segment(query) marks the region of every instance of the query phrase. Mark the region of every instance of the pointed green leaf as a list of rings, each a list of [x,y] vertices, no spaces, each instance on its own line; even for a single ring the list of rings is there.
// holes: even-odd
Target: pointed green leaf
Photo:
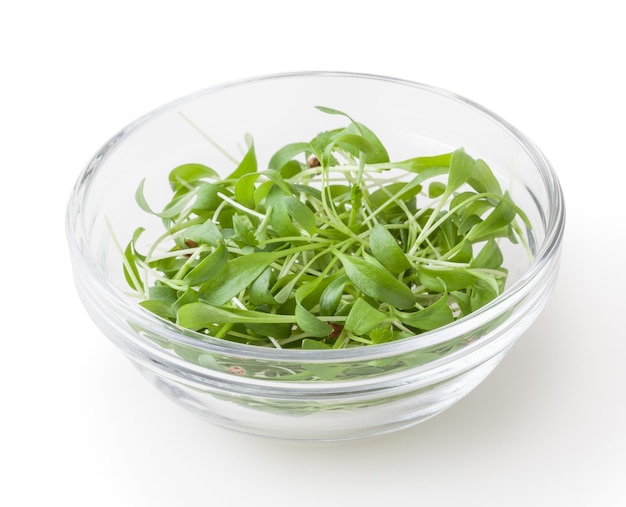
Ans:
[[[359,298],[355,302],[350,311],[344,325],[344,328],[358,336],[364,335],[382,323],[387,317],[386,313],[381,312],[369,304],[363,299]]]
[[[440,196],[444,194],[446,189],[446,185],[442,182],[436,181],[431,183],[430,182],[428,189],[428,194],[430,198],[435,198]]]
[[[471,157],[462,149],[459,149],[453,152],[450,163],[450,169],[446,189],[446,195],[450,195],[468,181],[469,178],[473,175],[476,165],[476,161]]]
[[[192,303],[198,301],[198,295],[197,291],[192,288],[188,288],[183,294],[178,297],[178,298],[171,306],[173,312],[177,312],[180,307],[186,304]]]
[[[386,270],[362,259],[357,257],[350,257],[343,254],[338,254],[346,273],[348,277],[355,286],[365,294],[373,298],[389,304],[397,308],[406,309],[413,307],[415,303],[415,299],[413,294],[409,287],[396,279]]]
[[[215,211],[222,202],[222,198],[217,195],[220,192],[227,195],[230,194],[222,186],[210,183],[202,182],[197,187],[195,199],[192,206],[192,210],[196,213]]]
[[[291,160],[282,166],[279,173],[284,179],[289,179],[294,177],[303,170],[304,166],[301,162],[295,160]]]
[[[469,184],[480,193],[489,193],[502,195],[502,191],[499,182],[488,165],[483,160],[477,159],[472,177],[468,181]]]
[[[460,290],[469,286],[476,282],[477,277],[465,268],[420,265],[418,272],[419,282],[429,290],[437,292],[452,291]]]
[[[503,255],[496,241],[492,238],[490,238],[475,258],[471,263],[471,268],[479,268],[498,269],[502,264],[503,260]]]
[[[293,324],[289,323],[248,323],[244,326],[260,336],[272,337],[278,339],[288,338],[291,334]]]
[[[144,179],[142,179],[135,192],[135,200],[141,209],[146,212],[150,214],[155,214],[155,213],[148,204],[144,194],[145,177]]]
[[[270,169],[266,170],[261,173],[275,183],[275,185],[280,188],[285,195],[293,195],[294,191],[292,187],[287,183],[285,181],[280,172]]]
[[[449,169],[452,153],[433,156],[417,157],[399,162],[394,162],[390,164],[392,167],[409,171],[419,173],[427,169],[438,169],[442,175],[444,173]]]
[[[498,291],[494,289],[491,285],[480,279],[477,283],[472,286],[470,293],[470,301],[471,311],[473,312],[481,308],[495,299],[498,295]]]
[[[397,241],[387,229],[381,224],[376,224],[372,229],[369,236],[370,247],[375,258],[388,270],[395,275],[397,275],[411,268],[411,265],[403,251],[399,246]]]
[[[278,171],[281,171],[283,167],[295,157],[310,150],[310,144],[308,143],[299,142],[285,145],[272,156],[268,164],[268,168]]]
[[[350,146],[354,149],[350,150],[356,157],[360,154],[353,150],[355,149],[362,152],[366,155],[365,161],[369,164],[373,164],[389,162],[389,157],[386,149],[377,136],[367,127],[361,123],[357,122],[345,113],[336,109],[320,106],[315,107],[324,113],[344,116],[352,122],[343,132],[343,136],[349,136],[355,134],[362,139],[346,138],[343,141],[335,138],[335,142],[341,143],[343,147]]]
[[[341,275],[331,282],[329,284],[323,291],[320,297],[320,303],[319,301],[320,308],[319,313],[322,315],[333,315],[337,309],[343,296],[345,287],[349,280],[346,275]]]
[[[395,312],[401,322],[412,327],[425,331],[433,330],[453,322],[454,318],[452,311],[447,301],[447,294],[444,293],[435,303],[421,310],[413,312]]]
[[[380,344],[390,342],[398,338],[395,332],[387,326],[382,326],[371,330],[368,335],[374,344]]]
[[[295,197],[291,195],[283,196],[284,205],[287,212],[301,227],[311,235],[315,233],[317,227],[316,224],[316,216],[310,208]]]
[[[327,158],[325,156],[328,146],[333,143],[336,136],[345,129],[340,128],[328,131],[321,132],[310,141],[311,150],[324,167],[334,166],[338,164],[336,158],[331,156]]]
[[[465,264],[469,263],[472,259],[473,254],[473,250],[472,243],[464,239],[461,243],[459,248],[456,253],[447,260],[450,262]]]
[[[148,310],[156,315],[160,317],[168,320],[172,320],[176,317],[172,310],[170,305],[162,301],[149,299],[140,302],[139,305]]]
[[[325,337],[332,333],[333,329],[330,325],[320,320],[307,310],[301,305],[297,304],[295,311],[296,323],[304,332],[316,337]]]
[[[148,293],[148,299],[156,301],[160,301],[170,306],[178,299],[177,290],[169,286],[165,285],[156,285],[149,288]]]
[[[199,245],[203,245],[216,246],[224,240],[222,233],[219,227],[209,219],[201,224],[191,226],[186,229],[183,234],[184,238],[192,241]]]
[[[274,305],[276,302],[271,292],[271,288],[274,283],[274,277],[271,268],[268,268],[263,271],[261,275],[252,282],[249,293],[250,301],[253,305],[257,306],[265,304]]]
[[[232,173],[225,179],[230,180],[235,180],[246,174],[252,173],[257,171],[257,162],[255,150],[253,141],[252,137],[248,133],[245,137],[246,143],[248,147],[248,151],[246,153],[238,166],[233,173]]]
[[[302,342],[302,349],[307,350],[330,350],[332,347],[329,345],[318,340],[314,340],[309,338],[305,338]]]
[[[216,277],[201,285],[199,295],[201,299],[210,304],[218,306],[222,305],[229,301],[252,283],[274,260],[277,256],[270,253],[262,252],[258,252],[236,258],[228,262],[225,268]]]
[[[160,218],[169,219],[173,218],[180,214],[192,201],[194,199],[195,193],[190,192],[182,194],[175,198],[166,205],[160,213],[153,213]]]
[[[275,185],[270,190],[266,198],[267,206],[273,208],[270,217],[270,224],[272,227],[280,236],[285,237],[300,236],[300,232],[298,230],[293,224],[288,212],[287,211],[284,199],[285,195],[282,189]]]
[[[212,169],[206,165],[194,163],[190,163],[177,166],[177,167],[170,171],[168,179],[172,190],[176,191],[185,186],[189,186],[202,178],[218,178],[218,174]]]
[[[200,285],[216,277],[226,266],[228,259],[228,251],[222,242],[220,243],[214,251],[203,259],[191,270],[183,277],[183,282],[187,283],[190,286]]]
[[[240,177],[235,185],[234,193],[236,202],[250,209],[255,209],[255,204],[254,193],[256,189],[255,184],[260,174],[255,172],[246,174]]]
[[[517,213],[516,209],[510,202],[508,198],[503,198],[489,215],[485,219],[470,230],[467,236],[469,241],[476,242],[486,239],[492,236],[497,232],[506,227],[513,221]]]
[[[212,305],[202,301],[182,305],[177,312],[177,323],[183,327],[195,330],[206,328],[214,324],[238,323],[243,324],[268,323],[294,323],[294,317],[286,315],[272,314],[250,310],[243,310]]]
[[[137,265],[137,260],[144,260],[145,256],[139,254],[136,249],[136,243],[145,229],[143,227],[139,227],[134,232],[131,240],[128,244],[124,252],[124,257],[123,270],[126,281],[133,290],[140,291],[144,291],[144,286]]]

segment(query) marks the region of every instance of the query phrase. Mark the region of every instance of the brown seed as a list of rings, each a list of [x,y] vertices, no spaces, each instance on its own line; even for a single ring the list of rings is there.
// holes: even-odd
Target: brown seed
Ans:
[[[185,239],[185,244],[190,248],[194,248],[198,247],[198,244],[194,241],[190,239]]]
[[[235,365],[232,365],[226,370],[230,373],[236,375],[245,375],[246,371],[243,367]]]
[[[321,164],[318,158],[314,156],[312,156],[308,159],[307,164],[309,168],[319,167]]]
[[[330,325],[333,329],[333,331],[329,334],[329,338],[338,338],[343,330],[343,326],[338,324],[332,323],[330,323]]]

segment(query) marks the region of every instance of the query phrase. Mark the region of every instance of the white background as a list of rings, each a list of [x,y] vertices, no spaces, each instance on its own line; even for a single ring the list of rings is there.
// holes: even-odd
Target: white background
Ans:
[[[136,1],[77,2],[6,2],[0,10],[0,149],[2,233],[0,255],[3,328],[1,332],[0,505],[129,506],[264,505],[621,506],[626,505],[626,336],[623,325],[626,306],[624,182],[626,133],[625,64],[626,36],[618,2],[386,1]],[[339,70],[382,74],[427,83],[464,95],[501,115],[535,141],[557,169],[567,198],[568,220],[560,280],[545,311],[486,382],[449,411],[414,428],[382,438],[339,445],[309,446],[271,442],[214,427],[177,407],[152,388],[90,322],[74,292],[64,231],[64,209],[75,178],[99,146],[126,124],[164,102],[211,85],[249,76],[296,70]]]

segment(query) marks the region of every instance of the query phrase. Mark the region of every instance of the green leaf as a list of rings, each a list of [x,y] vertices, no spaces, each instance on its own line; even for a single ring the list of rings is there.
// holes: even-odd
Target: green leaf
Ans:
[[[192,303],[198,301],[198,292],[192,288],[188,288],[183,294],[178,297],[178,298],[171,306],[173,312],[177,312],[180,307],[186,304]]]
[[[299,142],[285,145],[272,156],[268,164],[268,168],[275,170],[280,172],[286,164],[299,154],[310,151],[310,143]]]
[[[298,230],[293,224],[286,207],[284,198],[285,194],[282,189],[275,185],[274,185],[268,193],[266,198],[267,206],[273,208],[270,217],[270,223],[272,227],[280,236],[285,237],[300,236],[300,232]]]
[[[219,185],[205,182],[201,182],[197,187],[195,199],[192,205],[192,211],[196,213],[203,213],[215,211],[222,202],[222,198],[218,196],[218,192],[228,195],[229,193]]]
[[[244,326],[258,335],[268,337],[272,337],[279,340],[287,338],[291,335],[292,329],[292,323],[273,323],[269,324],[265,323],[249,323]]]
[[[311,235],[313,235],[317,228],[315,215],[308,206],[292,195],[288,195],[283,197],[284,206],[288,214],[307,232]]]
[[[453,322],[454,318],[453,313],[447,301],[447,295],[445,292],[437,301],[424,309],[413,312],[402,312],[396,311],[395,313],[403,324],[425,331],[433,330]]]
[[[472,243],[465,239],[463,239],[460,244],[460,248],[458,248],[457,252],[447,260],[450,262],[465,264],[469,263],[472,259],[473,253],[473,248]]]
[[[247,287],[274,261],[276,255],[264,252],[258,252],[236,258],[228,262],[225,268],[216,277],[201,285],[199,295],[201,299],[210,304],[218,306],[225,304]]]
[[[480,193],[489,193],[502,195],[502,191],[499,182],[488,165],[483,160],[477,159],[475,164],[474,171],[471,178],[467,179],[469,184]]]
[[[415,197],[423,190],[420,184],[410,186],[403,182],[396,182],[383,185],[369,195],[369,201],[373,209],[380,208],[391,199],[394,199],[385,206],[388,213],[405,213],[397,204],[397,202],[403,202],[409,210],[415,211],[416,207],[416,202]]]
[[[175,319],[175,315],[171,308],[171,306],[163,301],[149,299],[140,302],[139,304],[146,309],[158,316],[165,319],[170,320]]]
[[[467,291],[463,290],[457,291],[450,292],[450,296],[458,306],[461,312],[461,316],[465,316],[471,313],[470,297]]]
[[[437,181],[430,183],[429,187],[428,188],[428,194],[430,198],[435,198],[440,196],[444,194],[446,189],[446,187],[445,183]]]
[[[225,179],[230,180],[237,180],[242,176],[246,174],[253,173],[257,171],[257,162],[255,150],[253,141],[252,137],[248,133],[245,137],[246,143],[248,147],[248,150],[238,166],[233,173],[232,173]]]
[[[145,179],[146,178],[142,179],[135,192],[135,200],[141,209],[146,212],[150,214],[156,214],[151,208],[148,203],[145,197],[144,192]]]
[[[343,297],[345,287],[349,280],[346,275],[341,275],[331,282],[329,284],[322,292],[319,303],[320,307],[319,311],[321,315],[333,315],[337,309],[341,301],[342,295]]]
[[[501,251],[496,241],[492,238],[490,238],[480,251],[473,261],[471,263],[471,268],[481,268],[496,269],[500,267],[504,259]]]
[[[458,149],[452,153],[450,164],[450,169],[445,194],[449,196],[450,195],[468,181],[469,178],[473,175],[476,165],[476,161],[471,157],[462,149]]]
[[[343,266],[348,277],[355,286],[365,294],[380,301],[385,302],[397,308],[406,309],[413,307],[415,303],[415,298],[409,287],[396,279],[389,272],[384,269],[357,257],[351,257],[338,253],[339,258]]]
[[[243,310],[212,305],[202,301],[182,305],[177,312],[177,323],[181,326],[194,330],[198,330],[209,327],[214,324],[224,324],[233,323],[248,324],[293,323],[295,320],[292,316],[266,313],[252,310]]]
[[[370,247],[375,258],[388,270],[395,275],[397,275],[411,268],[411,265],[398,243],[386,227],[380,224],[376,224],[372,229],[369,236]]]
[[[326,167],[338,165],[336,158],[332,156],[326,157],[325,154],[328,146],[333,143],[336,136],[344,130],[343,128],[321,132],[310,141],[311,150],[325,168]]]
[[[517,214],[516,208],[509,202],[508,195],[504,194],[506,198],[503,198],[489,215],[481,222],[472,228],[467,235],[468,240],[475,242],[488,239],[510,224]]]
[[[322,112],[329,114],[336,115],[347,116],[346,113],[342,112],[342,111],[324,106],[315,106],[315,108]],[[351,118],[348,117],[350,120]]]
[[[320,320],[307,310],[300,304],[297,304],[295,311],[296,323],[304,332],[316,337],[325,337],[332,333],[333,329],[330,325]]]
[[[471,311],[473,312],[483,307],[495,299],[498,295],[498,291],[494,289],[491,285],[482,280],[480,280],[472,286],[470,293],[470,303]]]
[[[216,246],[225,240],[219,227],[209,219],[201,224],[190,226],[184,232],[185,239],[190,240],[199,245],[203,245]]]
[[[367,140],[366,138],[360,135],[347,133],[342,133],[335,138],[335,143],[345,146],[351,147],[353,152],[358,156],[359,152],[361,152],[367,157],[368,153],[373,152],[375,149]]]
[[[417,157],[399,162],[394,162],[390,164],[392,167],[409,171],[419,173],[427,169],[437,169],[440,175],[448,171],[452,157],[452,153],[433,156]]]
[[[166,285],[156,285],[149,288],[148,293],[148,299],[162,302],[170,306],[178,299],[177,291],[171,287]]]
[[[192,201],[194,197],[194,193],[185,193],[180,195],[171,201],[164,207],[162,211],[158,213],[153,213],[158,217],[166,219],[170,219],[175,217],[181,213]]]
[[[240,177],[235,185],[234,194],[236,202],[250,209],[255,209],[255,204],[254,194],[256,189],[255,184],[260,174],[255,172],[246,174]]]
[[[291,160],[282,166],[279,173],[283,179],[289,179],[294,177],[303,170],[303,164],[295,160]]]
[[[241,215],[236,213],[233,217],[233,226],[235,233],[232,239],[240,245],[247,246],[257,246],[258,241],[255,235],[255,227],[252,223],[252,219],[246,215]]]
[[[309,338],[302,339],[302,349],[307,350],[330,350],[332,347],[329,345],[318,340],[314,340]]]
[[[139,227],[134,232],[131,240],[128,244],[124,252],[124,259],[123,270],[126,281],[133,290],[140,291],[144,291],[144,285],[141,279],[137,265],[137,260],[145,260],[145,256],[139,254],[136,249],[136,243],[145,229],[143,227]]]
[[[225,268],[228,260],[228,251],[222,242],[220,243],[214,251],[203,259],[183,277],[182,281],[191,286],[199,285],[209,281],[219,275],[221,271]]]
[[[255,209],[259,207],[259,205],[263,203],[270,191],[275,185],[273,181],[269,180],[270,181],[265,181],[258,185],[254,191],[254,195]]]
[[[267,304],[272,305],[276,303],[276,302],[271,292],[271,288],[274,283],[274,277],[271,268],[268,268],[263,271],[261,275],[254,280],[250,286],[250,290],[249,295],[251,303],[256,306]]]
[[[455,207],[459,206],[469,199],[473,198],[478,194],[474,193],[476,192],[467,191],[461,192],[455,195],[450,202],[450,209],[457,208]]]
[[[387,317],[386,313],[381,312],[369,304],[362,298],[358,298],[353,305],[344,324],[344,328],[358,336],[364,335],[382,323]]]
[[[446,292],[459,290],[467,287],[476,282],[477,277],[465,268],[449,267],[448,266],[420,265],[418,272],[418,278],[421,284],[428,290],[438,292]]]
[[[262,174],[275,183],[276,186],[280,188],[285,195],[294,195],[294,189],[287,183],[285,181],[280,172],[270,169],[262,172]]]
[[[327,284],[324,278],[317,277],[309,281],[304,282],[296,289],[295,296],[296,302],[304,307],[304,308],[309,309],[316,304],[322,291]],[[313,302],[309,301],[306,303],[307,298],[315,300]],[[312,294],[313,298],[309,298]]]
[[[366,163],[371,164],[384,163],[389,162],[389,157],[386,149],[377,136],[367,127],[361,123],[357,122],[345,113],[339,110],[322,106],[316,106],[317,109],[328,114],[345,116],[351,121],[350,125],[344,129],[343,133],[335,142],[340,143],[345,147],[346,144],[365,154],[366,158]],[[359,140],[352,137],[343,137],[355,134],[362,139]],[[360,155],[353,150],[352,153],[356,156]]]
[[[186,186],[188,186],[203,178],[218,178],[218,174],[212,169],[206,165],[194,163],[190,163],[177,166],[171,171],[168,178],[172,190],[176,191]]]
[[[397,333],[392,330],[388,327],[378,327],[369,331],[368,335],[374,344],[380,344],[389,342],[394,341],[397,337]]]

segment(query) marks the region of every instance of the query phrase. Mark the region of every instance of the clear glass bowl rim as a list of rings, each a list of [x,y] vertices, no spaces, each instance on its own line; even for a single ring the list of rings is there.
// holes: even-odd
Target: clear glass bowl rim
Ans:
[[[91,283],[95,283],[106,294],[108,302],[126,319],[171,341],[198,348],[211,353],[234,355],[250,359],[292,362],[361,361],[399,355],[432,345],[446,342],[488,322],[504,311],[527,292],[556,259],[565,228],[565,205],[562,189],[553,167],[536,145],[520,131],[498,115],[474,101],[444,89],[418,82],[375,74],[332,71],[302,71],[270,74],[230,81],[202,89],[161,105],[130,123],[109,139],[96,153],[78,176],[66,209],[66,233],[73,262],[80,265],[81,271],[89,273]],[[109,156],[128,134],[140,128],[143,123],[180,104],[233,87],[239,87],[258,82],[307,77],[321,77],[384,81],[392,84],[410,87],[460,103],[488,117],[511,135],[524,149],[541,175],[550,199],[544,240],[538,247],[534,259],[519,279],[492,302],[469,315],[441,328],[397,341],[383,344],[334,350],[275,349],[237,343],[210,337],[178,326],[154,315],[126,297],[111,283],[82,239],[80,229],[77,223],[81,216],[82,202],[94,174],[101,169]],[[480,338],[470,347],[474,350],[484,341]]]

